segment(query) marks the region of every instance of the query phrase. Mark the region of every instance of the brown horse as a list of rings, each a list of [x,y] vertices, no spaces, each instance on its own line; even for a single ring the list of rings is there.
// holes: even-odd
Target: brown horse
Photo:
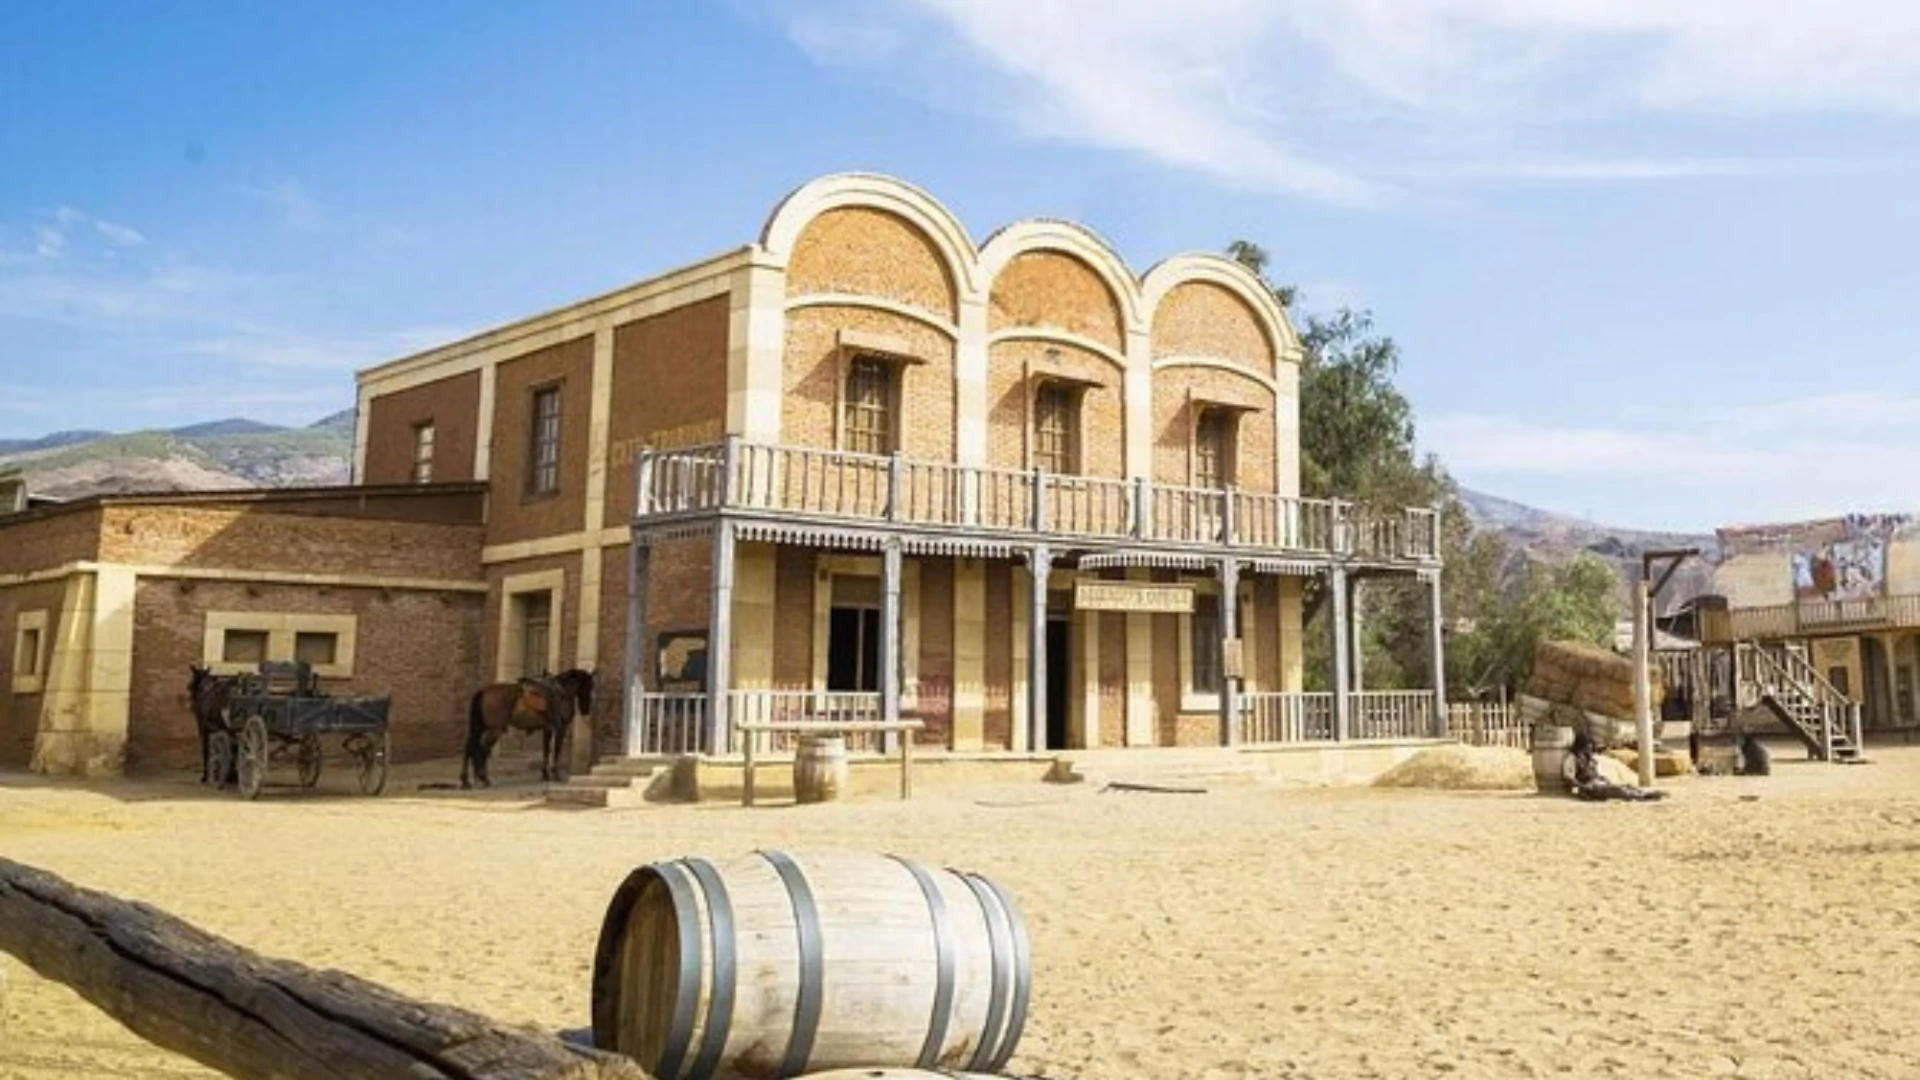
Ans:
[[[230,700],[235,681],[232,677],[213,675],[208,667],[195,664],[190,666],[190,676],[187,690],[199,737],[202,760],[202,774],[200,782],[222,786],[233,781],[234,760],[230,755],[227,776],[215,780],[210,775],[210,739],[213,733],[225,730],[224,712]]]
[[[576,714],[590,713],[594,674],[575,668],[553,675],[521,678],[518,682],[486,684],[471,697],[469,708],[469,730],[463,760],[461,788],[469,788],[475,779],[482,787],[491,786],[487,766],[494,745],[509,727],[542,733],[542,780],[564,780],[564,764],[571,722]]]

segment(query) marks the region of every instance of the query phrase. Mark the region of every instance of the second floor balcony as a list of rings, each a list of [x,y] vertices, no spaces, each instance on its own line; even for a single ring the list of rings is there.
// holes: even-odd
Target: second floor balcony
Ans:
[[[642,450],[638,457],[636,519],[639,523],[728,512],[812,521],[1118,545],[1171,546],[1419,567],[1439,564],[1438,512],[1431,508],[1384,509],[1348,501],[1158,484],[1143,478],[1117,479],[946,463],[811,447],[754,443],[731,437],[720,444],[669,450]]]

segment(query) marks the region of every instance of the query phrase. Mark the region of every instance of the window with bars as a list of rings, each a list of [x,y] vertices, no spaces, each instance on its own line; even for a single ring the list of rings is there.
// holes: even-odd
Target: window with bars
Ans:
[[[1071,474],[1079,472],[1079,395],[1076,388],[1064,383],[1050,381],[1042,384],[1036,391],[1034,406],[1033,466],[1053,474]]]
[[[435,440],[435,426],[432,420],[415,425],[414,430],[412,478],[415,484],[431,483]]]
[[[529,470],[528,475],[528,493],[534,495],[549,494],[557,491],[559,483],[558,473],[561,442],[561,389],[556,386],[536,390],[533,395]]]
[[[893,397],[894,367],[886,361],[869,357],[854,359],[849,368],[846,381],[843,426],[843,449],[866,454],[888,454],[894,450]]]
[[[1226,487],[1234,482],[1235,416],[1230,410],[1211,408],[1202,411],[1195,428],[1195,485],[1201,488],[1214,489]]]

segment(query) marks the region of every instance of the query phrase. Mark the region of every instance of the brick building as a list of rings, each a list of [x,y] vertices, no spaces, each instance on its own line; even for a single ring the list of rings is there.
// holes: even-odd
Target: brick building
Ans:
[[[488,491],[486,525],[469,576],[485,583],[478,676],[578,666],[602,671],[595,741],[603,754],[737,753],[739,721],[855,716],[920,718],[922,743],[959,751],[1306,741],[1426,735],[1444,727],[1440,690],[1364,693],[1351,660],[1351,590],[1371,576],[1426,580],[1438,626],[1438,566],[1434,512],[1298,498],[1298,341],[1285,313],[1252,274],[1216,255],[1178,255],[1137,276],[1088,229],[1051,219],[1017,223],[976,245],[952,214],[922,191],[884,176],[838,175],[811,182],[779,204],[756,242],[697,265],[360,373],[354,476],[368,486],[471,480]],[[1335,694],[1304,692],[1302,604],[1310,579],[1332,608]]]
[[[259,660],[307,659],[332,693],[392,696],[392,754],[400,760],[455,754],[464,736],[465,702],[473,687],[487,586],[478,576],[486,488],[476,483],[254,492],[105,496],[63,504],[31,505],[22,497],[0,519],[0,696],[0,766],[93,775],[199,767],[199,747],[186,693],[189,665],[203,662],[222,674],[251,670]]]

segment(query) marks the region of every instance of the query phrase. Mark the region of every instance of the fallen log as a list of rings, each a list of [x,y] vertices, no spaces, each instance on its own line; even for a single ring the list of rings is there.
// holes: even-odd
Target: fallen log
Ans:
[[[148,906],[79,887],[44,871],[0,858],[0,946],[42,976],[70,987],[143,1038],[241,1080],[646,1080],[646,1073],[630,1059],[571,1045],[541,1033],[513,1030],[470,1011],[415,1000],[343,972],[315,970],[294,962],[261,956]]]

